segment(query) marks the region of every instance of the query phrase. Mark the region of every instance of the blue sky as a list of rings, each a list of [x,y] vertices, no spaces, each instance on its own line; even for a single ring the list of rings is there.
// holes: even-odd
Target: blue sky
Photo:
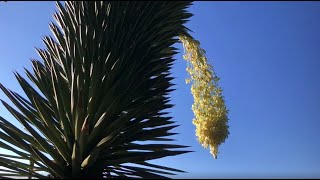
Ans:
[[[320,2],[232,2],[196,2],[189,9],[194,15],[186,25],[193,31],[192,35],[201,42],[201,46],[206,50],[208,58],[219,76],[229,113],[230,136],[220,147],[220,153],[217,160],[213,159],[208,149],[204,149],[196,140],[195,133],[195,128],[192,123],[193,113],[191,109],[193,98],[190,92],[190,85],[185,84],[186,72],[186,62],[182,59],[182,44],[175,44],[181,51],[178,55],[172,71],[177,90],[172,93],[172,103],[177,104],[170,111],[172,116],[180,125],[175,131],[181,134],[176,135],[177,143],[192,146],[188,149],[196,152],[174,157],[163,158],[154,162],[184,170],[189,172],[172,177],[178,178],[320,178],[320,74],[320,22]],[[23,67],[31,68],[30,57],[39,59],[34,47],[44,47],[41,38],[45,35],[51,34],[48,26],[49,22],[53,20],[52,15],[55,10],[54,2],[9,2],[0,4],[0,82],[7,87],[20,93],[23,93],[14,77],[13,70],[23,73]],[[0,105],[0,115],[8,118],[13,117]],[[1,91],[0,99],[8,100]]]

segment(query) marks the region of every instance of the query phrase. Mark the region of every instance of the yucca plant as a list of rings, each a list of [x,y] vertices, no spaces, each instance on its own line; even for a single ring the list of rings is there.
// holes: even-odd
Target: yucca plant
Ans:
[[[0,147],[14,153],[16,155],[0,155],[0,166],[5,167],[0,175],[1,177],[24,176],[39,178],[77,178],[81,177],[114,178],[165,178],[166,175],[184,171],[149,163],[150,160],[187,153],[186,146],[172,144],[170,136],[176,134],[169,131],[177,126],[165,110],[173,106],[169,101],[168,95],[172,90],[170,70],[177,50],[171,46],[179,41],[178,35],[190,36],[184,24],[192,14],[185,10],[192,2],[129,1],[77,2],[68,1],[64,4],[56,3],[58,11],[54,15],[55,22],[49,25],[55,38],[48,36],[43,38],[46,48],[37,50],[42,60],[31,60],[33,72],[25,69],[28,80],[15,71],[15,76],[26,95],[20,95],[6,88],[0,83],[1,89],[8,97],[15,107],[1,100],[3,104],[14,117],[23,125],[25,129],[19,129],[7,119],[0,117]]]

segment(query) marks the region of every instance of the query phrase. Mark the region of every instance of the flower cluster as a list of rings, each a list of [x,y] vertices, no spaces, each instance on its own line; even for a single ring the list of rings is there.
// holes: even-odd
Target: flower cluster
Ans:
[[[229,134],[228,127],[228,111],[226,108],[222,94],[222,89],[218,85],[219,79],[214,72],[213,67],[209,64],[207,59],[205,55],[205,51],[201,49],[199,41],[187,36],[181,35],[179,38],[183,44],[185,50],[185,54],[183,57],[187,62],[187,71],[191,77],[186,79],[186,83],[192,83],[191,89],[194,99],[194,104],[192,105],[192,109],[194,113],[195,118],[193,119],[193,123],[196,127],[196,133],[197,139],[203,147],[207,148],[210,147],[210,151],[214,158],[217,159],[218,149],[219,145],[225,141]]]

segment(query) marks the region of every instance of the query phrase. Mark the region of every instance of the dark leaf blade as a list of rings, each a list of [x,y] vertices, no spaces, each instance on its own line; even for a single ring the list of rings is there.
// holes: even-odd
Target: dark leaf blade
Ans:
[[[50,169],[52,174],[57,175],[55,176],[60,177],[62,178],[66,176],[66,175],[62,169],[56,164],[49,159],[39,151],[33,147],[31,145],[30,147],[37,157]]]
[[[0,158],[1,159],[0,164],[0,166],[6,167],[6,168],[17,171],[20,175],[22,175],[26,176],[26,177],[30,175],[38,178],[46,178],[46,177],[38,173],[33,172],[29,173],[27,168],[20,168],[21,166],[21,164],[13,163],[15,164],[10,163],[10,160],[5,160],[4,158]]]
[[[65,166],[66,163],[61,156],[58,151],[54,148],[48,143],[48,140],[43,137],[38,133],[26,122],[26,118],[5,102],[1,100],[3,104],[16,118],[32,135],[43,149],[49,154],[53,157],[59,162],[61,166]],[[19,133],[18,135],[15,131],[11,131],[10,129],[11,134],[15,134],[15,137],[19,137]],[[30,153],[30,149],[25,144],[24,148],[25,146],[29,151]],[[40,127],[38,126],[37,126],[38,128]],[[3,127],[2,128],[3,130]]]
[[[25,133],[14,127],[9,123],[4,121],[0,126],[4,132],[0,135],[2,139],[12,145],[20,148],[28,153],[16,150],[0,141],[0,146],[18,153],[23,158],[32,156],[36,164],[44,163],[42,168],[57,178],[88,176],[101,177],[104,168],[108,168],[117,175],[108,174],[108,177],[141,177],[164,178],[175,169],[162,168],[168,172],[145,168],[131,167],[111,168],[127,162],[139,163],[168,156],[173,156],[190,151],[168,151],[176,148],[183,149],[187,146],[172,145],[164,143],[158,145],[152,144],[139,145],[131,142],[136,141],[169,141],[173,139],[165,138],[177,133],[170,132],[176,127],[164,111],[172,107],[167,96],[171,90],[171,69],[177,49],[171,46],[178,41],[176,37],[182,34],[187,34],[188,29],[183,25],[192,14],[185,11],[191,2],[118,2],[114,1],[100,2],[71,2],[67,1],[64,5],[57,1],[58,12],[54,15],[57,25],[51,23],[50,27],[56,39],[45,37],[44,42],[46,49],[37,51],[43,62],[32,60],[33,74],[26,69],[26,74],[33,84],[28,83],[23,77],[16,73],[16,77],[28,100],[13,92],[1,87],[16,106],[17,110],[6,104],[7,108],[30,133]],[[135,151],[149,151],[144,153]],[[101,148],[98,153],[97,148]]]

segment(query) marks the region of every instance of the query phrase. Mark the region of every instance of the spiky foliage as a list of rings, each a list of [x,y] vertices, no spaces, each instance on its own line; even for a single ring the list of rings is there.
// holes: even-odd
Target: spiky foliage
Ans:
[[[30,82],[17,73],[15,75],[26,95],[24,97],[6,88],[1,84],[1,88],[15,106],[14,108],[2,100],[4,105],[24,127],[26,131],[18,128],[5,118],[0,117],[0,147],[15,152],[14,156],[4,155],[0,156],[0,166],[6,167],[12,176],[22,175],[40,178],[45,178],[39,171],[47,172],[53,178],[88,177],[121,177],[164,178],[164,175],[182,171],[175,169],[151,164],[146,161],[150,160],[185,153],[189,151],[175,149],[187,147],[169,143],[172,139],[166,137],[175,134],[169,131],[176,126],[164,110],[173,106],[169,102],[168,93],[173,90],[171,81],[170,70],[176,50],[171,46],[178,41],[178,35],[187,33],[187,28],[183,25],[191,15],[185,9],[192,3],[188,2],[124,2],[120,1],[88,2],[71,2],[67,1],[64,6],[57,1],[58,12],[54,14],[55,23],[49,24],[55,38],[48,36],[43,38],[46,48],[37,50],[42,60],[32,60],[33,72],[25,69]],[[15,159],[19,159],[30,160],[31,165]]]

